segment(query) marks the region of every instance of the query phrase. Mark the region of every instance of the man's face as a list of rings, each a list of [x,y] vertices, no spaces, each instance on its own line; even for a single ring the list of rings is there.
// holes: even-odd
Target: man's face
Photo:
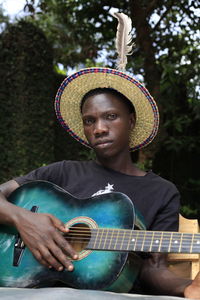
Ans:
[[[102,157],[111,157],[129,151],[129,142],[130,130],[133,129],[135,121],[133,114],[130,113],[127,106],[113,95],[104,93],[105,94],[101,94],[89,97],[85,102],[82,109],[82,116],[84,132],[87,139],[90,145],[96,152],[97,156]]]

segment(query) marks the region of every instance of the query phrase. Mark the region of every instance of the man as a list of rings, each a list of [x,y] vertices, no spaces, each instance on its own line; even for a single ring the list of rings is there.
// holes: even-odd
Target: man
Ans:
[[[52,215],[46,214],[34,213],[9,203],[6,199],[14,190],[24,183],[34,180],[45,180],[55,183],[77,197],[84,198],[112,191],[118,191],[127,194],[135,206],[143,214],[148,230],[175,231],[178,227],[179,193],[173,184],[150,172],[145,172],[137,168],[131,161],[130,149],[134,150],[139,149],[151,142],[156,134],[158,127],[158,112],[156,104],[146,89],[133,78],[119,71],[103,68],[91,68],[77,72],[65,80],[59,89],[56,99],[56,114],[63,127],[74,137],[83,144],[94,149],[96,156],[96,161],[83,162],[63,161],[35,170],[24,176],[13,179],[1,185],[0,218],[2,224],[8,224],[16,227],[22,239],[38,261],[48,268],[53,268],[60,272],[65,268],[71,272],[74,267],[69,256],[74,260],[78,259],[78,254],[64,238],[62,234],[68,232],[63,223]],[[182,279],[177,277],[166,268],[166,255],[153,254],[144,259],[144,264],[140,276],[141,284],[151,293],[182,296],[200,299],[200,282],[199,276],[193,281]]]

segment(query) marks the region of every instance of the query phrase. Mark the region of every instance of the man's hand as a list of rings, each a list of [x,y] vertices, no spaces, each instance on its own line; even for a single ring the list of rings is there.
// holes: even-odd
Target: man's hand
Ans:
[[[184,296],[185,298],[194,299],[200,300],[200,271],[196,276],[195,278],[190,285],[187,286],[184,291]]]
[[[180,277],[176,275],[168,268],[167,259],[167,255],[158,253],[152,253],[149,258],[145,259],[144,262],[143,267],[140,273],[140,279],[143,286],[144,291],[149,294],[160,295],[176,296],[181,297],[185,296],[184,291],[192,284],[192,280]],[[193,298],[196,299],[200,299],[200,298]],[[187,293],[187,298],[189,295]],[[191,299],[191,294],[190,297]]]
[[[62,233],[67,233],[68,231],[62,222],[52,215],[48,214],[36,213],[24,210],[18,219],[15,224],[16,227],[19,232],[22,239],[25,244],[30,250],[38,261],[42,264],[50,268],[54,268],[58,271],[62,271],[64,266],[68,271],[73,271],[73,265],[69,258],[70,256],[73,260],[79,258],[76,252],[65,239]]]

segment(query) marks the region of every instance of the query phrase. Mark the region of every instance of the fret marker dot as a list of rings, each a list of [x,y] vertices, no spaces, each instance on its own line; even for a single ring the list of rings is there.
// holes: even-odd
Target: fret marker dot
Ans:
[[[132,242],[135,242],[135,239],[132,239]]]
[[[198,239],[197,244],[200,244],[200,241]]]
[[[176,244],[179,242],[176,240],[173,242]]]
[[[155,243],[158,244],[159,242],[159,240],[156,240]]]

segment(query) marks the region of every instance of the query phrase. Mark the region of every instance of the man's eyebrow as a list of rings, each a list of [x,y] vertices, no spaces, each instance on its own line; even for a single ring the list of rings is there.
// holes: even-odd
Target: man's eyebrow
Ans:
[[[91,114],[82,114],[82,116],[83,118],[88,117],[94,118],[95,117]]]

